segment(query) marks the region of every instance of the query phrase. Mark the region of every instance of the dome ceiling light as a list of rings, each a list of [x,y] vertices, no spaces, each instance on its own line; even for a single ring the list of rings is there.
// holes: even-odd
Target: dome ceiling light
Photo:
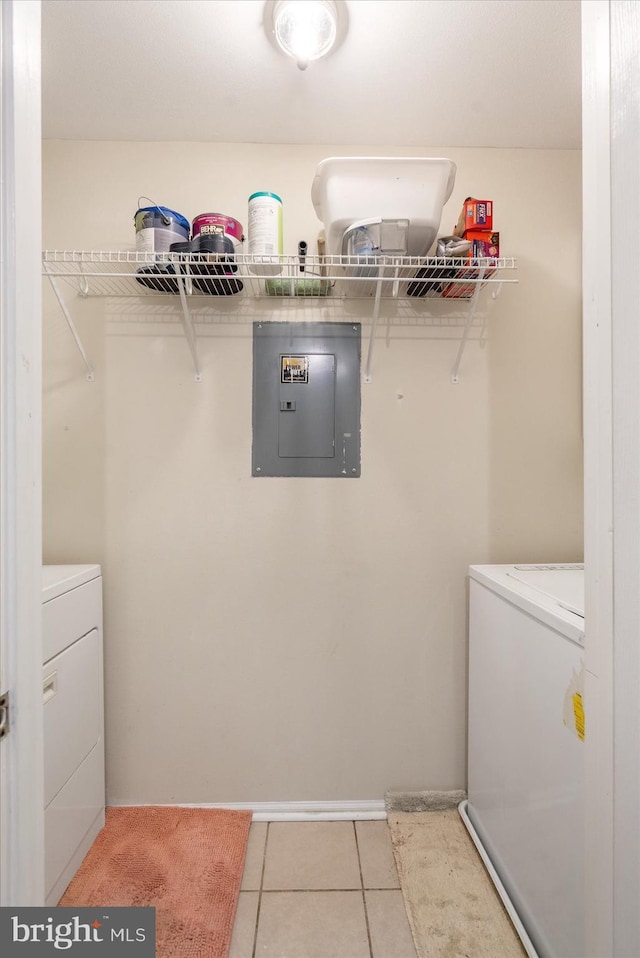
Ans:
[[[321,58],[330,53],[342,40],[346,31],[346,11],[342,0],[274,0],[265,6],[265,26],[278,47],[286,54],[296,60],[299,69],[305,70],[310,62]]]

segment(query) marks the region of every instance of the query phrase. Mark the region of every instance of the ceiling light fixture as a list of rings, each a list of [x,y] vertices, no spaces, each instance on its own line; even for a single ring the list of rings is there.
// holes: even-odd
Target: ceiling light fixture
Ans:
[[[279,48],[285,53],[295,59],[299,68],[305,71],[310,61],[319,59],[327,55],[343,37],[346,27],[344,12],[344,4],[335,0],[276,0],[268,5],[271,21],[272,34]]]

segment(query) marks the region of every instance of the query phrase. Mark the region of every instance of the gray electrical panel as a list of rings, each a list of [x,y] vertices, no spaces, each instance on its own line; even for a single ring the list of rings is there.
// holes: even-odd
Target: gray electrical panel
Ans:
[[[360,476],[360,380],[361,324],[264,322],[253,325],[253,427],[252,476],[274,476],[329,477],[355,478]]]

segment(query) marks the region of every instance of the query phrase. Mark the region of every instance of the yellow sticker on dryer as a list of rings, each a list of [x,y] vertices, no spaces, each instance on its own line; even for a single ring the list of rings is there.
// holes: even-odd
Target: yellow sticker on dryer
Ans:
[[[582,695],[577,691],[573,696],[573,708],[576,732],[581,741],[585,741],[585,716]]]

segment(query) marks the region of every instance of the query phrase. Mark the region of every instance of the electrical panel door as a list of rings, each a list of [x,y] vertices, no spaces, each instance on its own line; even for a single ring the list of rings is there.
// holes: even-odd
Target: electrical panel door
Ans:
[[[359,324],[324,323],[255,323],[254,328],[253,414],[253,438],[252,475],[258,476],[356,477],[360,475],[360,376],[361,328]]]
[[[301,357],[281,356],[280,405],[278,419],[278,455],[282,458],[321,458],[334,457],[335,451],[335,356],[331,354],[309,354]],[[300,366],[304,366],[305,381],[301,382],[287,378],[291,359],[295,365],[292,370],[295,376]]]

